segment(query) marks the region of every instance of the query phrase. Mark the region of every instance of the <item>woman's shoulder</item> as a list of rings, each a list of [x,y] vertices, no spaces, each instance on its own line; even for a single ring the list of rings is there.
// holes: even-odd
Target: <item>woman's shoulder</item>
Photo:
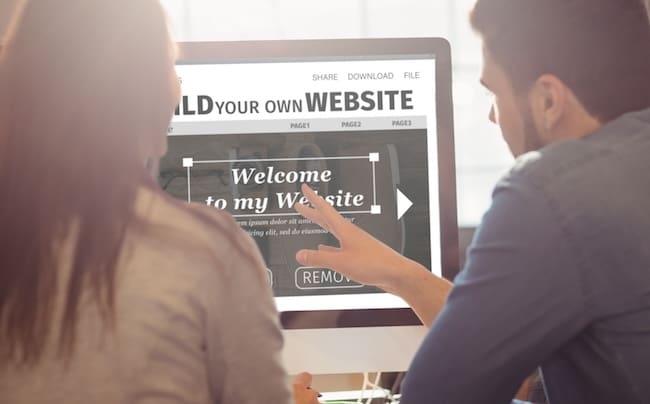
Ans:
[[[152,223],[181,228],[188,226],[195,230],[198,225],[208,231],[213,226],[221,226],[234,227],[235,223],[231,215],[219,209],[195,203],[191,203],[173,197],[160,190],[155,189],[146,188],[142,189],[138,197],[136,210],[139,217],[144,218]]]
[[[211,207],[179,200],[157,190],[147,190],[138,198],[137,209],[137,216],[141,225],[143,236],[156,244],[166,245],[164,249],[186,255],[199,253],[211,255],[223,265],[227,261],[248,261],[252,265],[262,265],[257,246],[250,236],[242,230],[233,217],[227,212]]]
[[[136,216],[140,227],[146,229],[151,236],[158,236],[175,233],[195,242],[202,240],[210,241],[215,238],[232,236],[240,231],[231,215],[221,210],[179,200],[170,196],[163,192],[156,189],[142,189],[138,196],[136,204]]]
[[[119,288],[121,298],[133,306],[144,307],[135,302],[163,302],[162,306],[175,312],[179,310],[192,314],[194,309],[186,302],[194,302],[205,310],[229,303],[222,299],[239,299],[245,286],[260,290],[265,286],[264,264],[256,244],[240,227],[229,213],[210,210],[206,207],[175,200],[162,193],[147,190],[143,195],[139,195],[136,209],[137,219],[129,230],[126,238],[120,265]]]

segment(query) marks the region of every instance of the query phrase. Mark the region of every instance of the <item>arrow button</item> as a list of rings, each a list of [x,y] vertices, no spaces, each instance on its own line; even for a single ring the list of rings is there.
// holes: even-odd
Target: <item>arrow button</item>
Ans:
[[[413,204],[411,200],[406,197],[400,190],[396,188],[397,198],[397,219],[399,220],[409,209]]]

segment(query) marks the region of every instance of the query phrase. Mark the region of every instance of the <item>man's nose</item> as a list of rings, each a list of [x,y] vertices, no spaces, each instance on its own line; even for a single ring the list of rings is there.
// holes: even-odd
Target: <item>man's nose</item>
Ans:
[[[495,109],[493,103],[490,107],[489,113],[488,117],[491,122],[496,123],[495,113]]]

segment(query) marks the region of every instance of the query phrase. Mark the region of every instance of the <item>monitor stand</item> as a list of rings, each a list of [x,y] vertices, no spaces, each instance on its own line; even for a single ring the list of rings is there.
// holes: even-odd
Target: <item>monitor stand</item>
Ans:
[[[284,364],[289,375],[295,375],[305,371],[315,374],[334,374],[383,371],[388,372],[399,372],[407,370],[428,329],[421,326],[366,327],[315,329],[299,329],[283,330],[285,342],[283,353]]]

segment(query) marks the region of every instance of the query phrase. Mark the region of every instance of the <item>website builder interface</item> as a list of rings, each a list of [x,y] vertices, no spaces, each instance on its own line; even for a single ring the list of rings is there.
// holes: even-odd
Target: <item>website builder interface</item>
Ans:
[[[305,60],[250,62],[219,64],[180,64],[177,70],[182,89],[182,98],[169,129],[169,150],[161,162],[160,185],[173,196],[230,212],[242,228],[254,238],[267,264],[267,273],[280,311],[408,307],[401,299],[355,282],[326,268],[303,267],[295,259],[296,252],[303,248],[316,248],[319,244],[336,245],[336,239],[316,224],[296,213],[293,205],[306,202],[299,189],[302,183],[309,184],[348,220],[360,226],[391,247],[440,274],[440,233],[438,201],[438,175],[435,106],[435,59],[430,57],[343,61],[329,60]]]

